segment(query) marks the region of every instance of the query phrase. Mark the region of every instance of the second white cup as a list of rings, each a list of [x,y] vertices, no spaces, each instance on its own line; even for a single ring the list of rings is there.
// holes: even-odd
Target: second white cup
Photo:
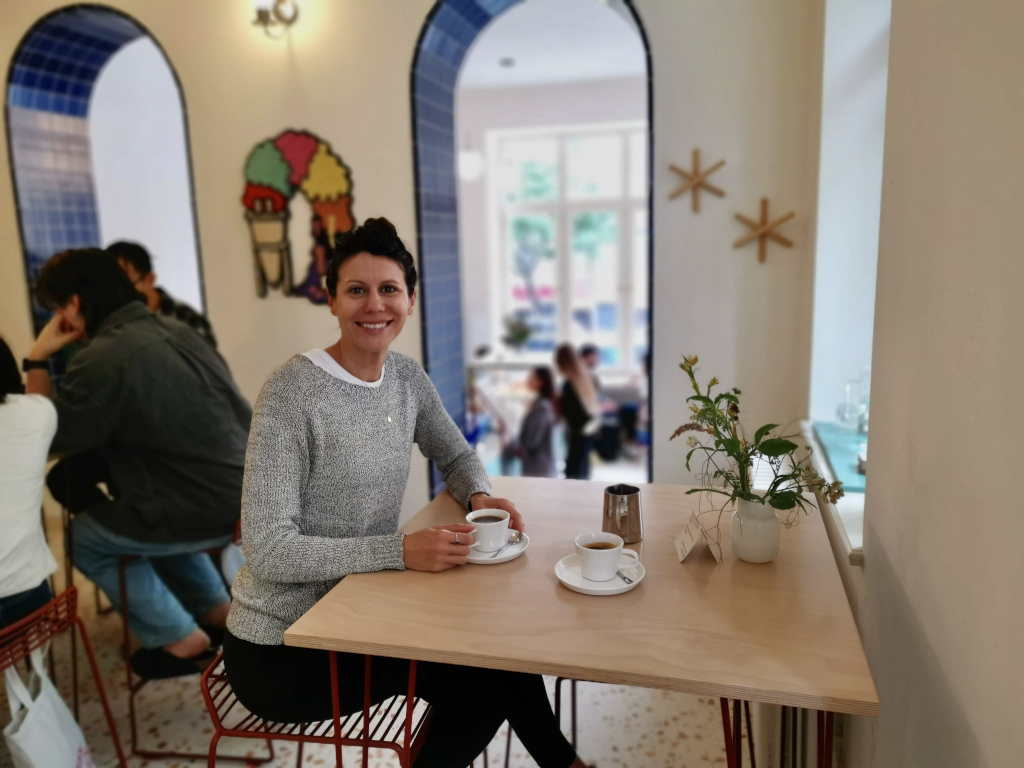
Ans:
[[[616,534],[603,532],[581,533],[575,540],[575,549],[580,561],[581,574],[583,578],[592,581],[608,581],[614,578],[622,563],[623,554],[632,558],[632,562],[625,563],[625,567],[631,567],[640,561],[636,552],[624,549],[624,540]]]
[[[482,552],[493,552],[498,550],[506,543],[510,517],[507,511],[499,509],[480,509],[469,513],[466,517],[467,523],[474,525],[476,529],[473,533],[476,541],[472,548]]]

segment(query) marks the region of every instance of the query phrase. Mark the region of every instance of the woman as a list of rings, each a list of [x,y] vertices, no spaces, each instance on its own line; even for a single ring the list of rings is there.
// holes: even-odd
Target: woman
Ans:
[[[522,475],[529,477],[557,477],[557,470],[554,458],[553,439],[554,428],[557,423],[556,398],[553,375],[550,368],[545,366],[534,368],[529,374],[527,387],[538,395],[523,420],[518,437],[509,443],[502,452],[503,473],[508,474],[505,468],[513,458],[519,458],[522,463]]]
[[[565,470],[566,479],[588,479],[590,473],[589,456],[591,448],[591,436],[599,424],[599,409],[597,395],[591,374],[582,364],[572,346],[568,344],[561,344],[556,351],[556,366],[560,375],[564,378],[560,404],[562,416],[566,423],[566,435],[568,447]]]
[[[58,567],[45,541],[40,520],[45,470],[49,447],[57,426],[56,410],[50,400],[40,395],[25,395],[17,364],[7,344],[0,338],[0,530],[3,534],[0,538],[0,627],[9,626],[47,604],[53,598],[47,579]]]
[[[328,302],[342,333],[337,344],[293,357],[266,382],[255,406],[247,453],[242,505],[242,544],[246,560],[236,580],[224,649],[226,670],[237,697],[251,712],[279,723],[326,720],[333,714],[327,652],[283,646],[283,631],[348,574],[393,569],[438,572],[465,564],[473,541],[472,526],[457,524],[405,534],[396,532],[414,442],[436,462],[453,497],[471,508],[497,507],[509,511],[513,527],[523,530],[522,518],[509,500],[488,497],[489,485],[482,464],[445,411],[429,379],[416,361],[388,350],[414,309],[416,278],[412,257],[387,219],[370,219],[361,227],[338,236],[327,275]],[[417,768],[464,768],[479,754],[506,718],[540,766],[583,768],[554,720],[540,676],[428,663],[418,665],[416,693],[432,704],[435,715],[416,763]],[[372,697],[378,702],[407,690],[408,661],[380,657],[373,662]],[[352,713],[362,708],[364,663],[360,655],[338,654],[341,709]],[[479,691],[502,691],[481,698]]]

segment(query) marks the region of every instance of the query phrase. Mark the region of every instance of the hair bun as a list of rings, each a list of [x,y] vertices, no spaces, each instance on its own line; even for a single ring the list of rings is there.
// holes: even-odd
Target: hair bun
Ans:
[[[368,218],[363,222],[362,227],[366,230],[397,237],[397,230],[393,223],[384,217]]]

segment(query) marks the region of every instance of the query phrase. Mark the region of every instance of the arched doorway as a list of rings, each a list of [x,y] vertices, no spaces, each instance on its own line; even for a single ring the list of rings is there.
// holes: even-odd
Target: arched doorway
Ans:
[[[463,430],[467,428],[466,375],[467,356],[465,348],[460,265],[460,238],[457,165],[458,143],[455,133],[455,103],[458,77],[470,46],[492,20],[523,0],[439,0],[429,14],[418,42],[411,75],[418,242],[422,278],[423,362],[450,415]],[[645,174],[642,183],[646,191],[646,216],[644,220],[644,252],[646,292],[650,298],[653,273],[651,226],[651,161],[652,153],[650,66],[649,49],[640,19],[629,0],[617,0],[600,5],[595,1],[595,8],[608,12],[614,9],[600,6],[613,5],[632,20],[645,51],[647,101]],[[643,355],[646,372],[646,400],[650,410],[650,355]],[[442,487],[437,471],[431,471],[431,493],[437,493]],[[650,349],[651,329],[646,323],[646,349]],[[647,451],[646,472],[649,477],[653,460]],[[647,303],[647,317],[652,316],[651,303]]]
[[[172,288],[201,311],[205,309],[183,97],[177,77],[159,46],[137,21],[113,9],[86,4],[60,9],[42,18],[25,34],[12,59],[7,78],[6,116],[11,164],[34,325],[37,332],[49,318],[49,311],[35,303],[33,289],[39,269],[52,254],[69,248],[102,246],[116,239],[138,240],[153,251],[157,269],[174,259]],[[147,98],[160,99],[160,118],[149,123],[131,118],[153,110]],[[174,232],[179,240],[173,245],[158,233]],[[134,159],[141,156],[153,158],[143,170]],[[118,128],[131,131],[114,137],[107,132]],[[147,72],[155,79],[139,87]],[[130,68],[135,76],[123,77]]]

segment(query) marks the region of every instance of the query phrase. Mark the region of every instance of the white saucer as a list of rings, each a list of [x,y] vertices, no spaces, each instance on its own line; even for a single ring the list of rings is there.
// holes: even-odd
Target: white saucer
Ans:
[[[626,576],[633,579],[633,584],[628,584],[618,576],[609,581],[601,582],[584,579],[581,574],[578,554],[572,554],[559,561],[555,567],[555,574],[562,584],[571,590],[588,595],[615,595],[627,592],[638,586],[644,577],[645,571],[643,564],[638,562],[634,565],[631,557],[623,556],[624,565],[619,570]]]
[[[528,536],[524,532],[521,539],[518,543],[508,546],[498,558],[493,557],[494,552],[480,552],[473,548],[467,558],[469,563],[486,565],[501,564],[515,559],[525,552],[529,545],[530,541]]]

